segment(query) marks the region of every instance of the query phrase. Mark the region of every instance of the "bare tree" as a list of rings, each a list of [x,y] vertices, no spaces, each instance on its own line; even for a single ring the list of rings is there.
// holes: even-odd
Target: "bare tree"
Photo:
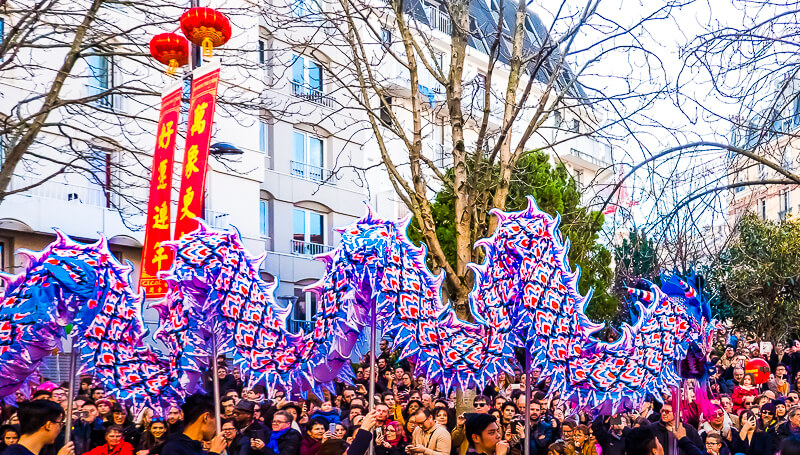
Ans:
[[[463,310],[472,281],[465,265],[480,260],[480,252],[472,248],[476,240],[491,233],[494,221],[488,210],[505,206],[510,181],[519,158],[533,150],[546,150],[555,155],[570,151],[561,144],[582,139],[595,144],[617,144],[640,128],[659,125],[657,121],[642,115],[667,88],[660,63],[637,41],[649,23],[669,18],[673,7],[681,2],[669,2],[626,24],[618,23],[598,12],[599,1],[588,1],[580,7],[561,1],[551,8],[507,1],[453,0],[422,2],[411,0],[370,1],[362,0],[310,1],[276,2],[262,8],[262,20],[273,51],[272,74],[291,71],[293,61],[277,57],[286,53],[302,54],[328,62],[323,71],[333,82],[333,93],[341,103],[337,107],[353,117],[356,131],[369,137],[364,146],[380,153],[380,162],[398,198],[418,220],[434,266],[446,272],[446,289],[458,309]],[[451,188],[455,196],[456,261],[449,263],[436,232],[430,197],[441,187]],[[623,54],[631,66],[643,64],[649,68],[648,77],[640,79],[634,74],[610,82],[602,77],[604,61]],[[440,134],[446,135],[446,149],[437,150],[429,145]],[[607,179],[610,166],[604,166],[602,179]],[[273,105],[270,109],[285,110],[287,105]],[[272,81],[281,85],[280,75]],[[438,125],[445,133],[434,131]]]

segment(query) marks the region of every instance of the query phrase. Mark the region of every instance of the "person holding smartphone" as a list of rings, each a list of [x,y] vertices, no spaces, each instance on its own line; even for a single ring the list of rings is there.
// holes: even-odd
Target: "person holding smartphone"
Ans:
[[[422,407],[409,419],[416,424],[412,437],[412,444],[405,448],[406,454],[441,455],[449,455],[451,450],[451,438],[449,433],[445,427],[434,420],[432,412],[429,409]]]

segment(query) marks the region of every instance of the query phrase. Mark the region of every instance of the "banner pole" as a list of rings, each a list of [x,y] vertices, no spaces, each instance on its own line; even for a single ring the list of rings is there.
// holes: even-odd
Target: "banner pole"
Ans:
[[[219,386],[218,369],[219,365],[218,364],[217,344],[216,335],[212,329],[212,363],[213,367],[212,378],[214,402],[214,406],[216,418],[215,419],[217,436],[221,434],[221,407]]]

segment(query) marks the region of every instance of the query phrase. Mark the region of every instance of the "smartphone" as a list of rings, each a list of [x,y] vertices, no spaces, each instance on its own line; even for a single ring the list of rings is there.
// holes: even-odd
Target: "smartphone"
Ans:
[[[329,426],[329,431],[331,434],[335,434],[336,430],[336,423],[330,423]]]
[[[521,388],[521,384],[511,384],[509,388],[511,390],[520,390]]]
[[[375,429],[376,439],[382,437],[382,428],[380,427],[376,427]]]

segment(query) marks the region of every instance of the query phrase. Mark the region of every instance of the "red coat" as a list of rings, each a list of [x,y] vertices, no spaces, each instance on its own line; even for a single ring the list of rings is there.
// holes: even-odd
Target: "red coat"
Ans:
[[[745,398],[749,396],[757,396],[759,393],[757,388],[753,388],[749,390],[746,390],[738,385],[734,390],[732,397],[732,401],[734,405],[733,409],[734,413],[738,413],[739,411],[746,410],[744,403]]]
[[[84,454],[85,455],[134,455],[134,449],[132,445],[127,442],[123,441],[118,445],[110,450],[109,445],[105,444],[97,447]]]

